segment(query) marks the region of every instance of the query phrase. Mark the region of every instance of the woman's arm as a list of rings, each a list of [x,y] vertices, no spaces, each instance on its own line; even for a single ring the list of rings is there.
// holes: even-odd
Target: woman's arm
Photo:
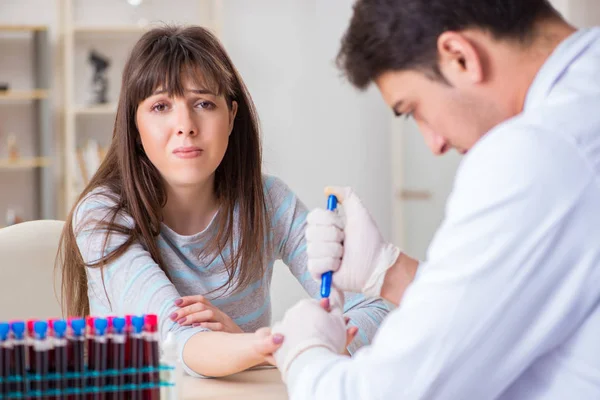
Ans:
[[[171,319],[182,325],[200,326],[212,330],[195,335],[188,340],[183,351],[183,359],[190,368],[204,376],[216,377],[230,375],[258,365],[267,365],[272,363],[271,355],[279,346],[282,342],[283,338],[279,335],[272,337],[269,328],[263,328],[254,333],[244,333],[240,327],[224,312],[214,305],[202,295],[185,296],[175,302],[180,309],[171,315]]]
[[[263,331],[255,334],[225,334],[221,332],[211,332],[210,328],[199,326],[185,326],[172,321],[171,316],[181,310],[175,303],[181,297],[176,288],[146,250],[138,243],[133,243],[123,255],[102,269],[91,267],[86,268],[88,279],[88,295],[90,302],[90,310],[92,315],[158,314],[161,337],[164,341],[167,332],[173,331],[179,346],[186,371],[192,375],[218,376],[237,372],[265,361],[265,356],[258,356],[262,350],[272,350],[263,343],[269,341],[274,344],[272,338]],[[110,199],[100,193],[87,198],[79,205],[74,217],[74,231],[80,252],[85,263],[93,263],[123,243],[127,238],[123,235],[112,233],[108,238],[106,250],[104,252],[104,242],[107,236],[106,230],[99,226],[99,222],[106,219],[109,215]],[[125,226],[133,226],[133,220],[125,215],[120,215],[115,222]]]
[[[306,224],[307,208],[287,186],[280,179],[273,177],[267,177],[264,182],[270,201],[272,221],[274,229],[274,244],[276,253],[288,266],[291,272],[313,298],[319,298],[320,292],[319,283],[312,279],[307,269],[305,230]],[[359,348],[370,343],[381,323],[389,311],[388,306],[380,299],[366,298],[363,294],[345,293],[345,302],[344,311],[346,316],[350,318],[349,325],[358,328],[358,333],[347,349],[349,354],[353,353]]]
[[[227,376],[265,363],[274,364],[271,356],[279,347],[283,341],[283,337],[279,335],[272,336],[269,328],[263,328],[254,333],[203,332],[194,335],[187,341],[183,353],[183,360],[188,367],[195,371],[201,372],[204,376],[216,377]]]

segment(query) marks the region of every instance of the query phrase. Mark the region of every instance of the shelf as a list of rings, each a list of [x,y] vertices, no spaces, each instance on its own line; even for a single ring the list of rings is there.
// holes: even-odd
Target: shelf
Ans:
[[[0,24],[0,31],[11,32],[26,32],[45,31],[49,28],[48,27],[43,25],[6,25]]]
[[[48,157],[20,157],[19,159],[15,160],[4,158],[0,159],[0,169],[29,169],[41,167],[46,167],[51,165],[52,159]]]
[[[0,91],[0,100],[18,100],[37,100],[44,99],[48,98],[49,94],[48,90],[41,89],[27,90],[12,90],[10,89],[6,91]]]
[[[91,106],[77,107],[74,111],[76,115],[111,115],[116,113],[117,108],[117,104],[107,104],[103,105],[97,105]]]
[[[95,26],[76,26],[72,29],[74,33],[97,34],[113,34],[117,33],[128,34],[138,33],[140,34],[146,32],[149,28],[149,26],[128,25],[102,26]]]

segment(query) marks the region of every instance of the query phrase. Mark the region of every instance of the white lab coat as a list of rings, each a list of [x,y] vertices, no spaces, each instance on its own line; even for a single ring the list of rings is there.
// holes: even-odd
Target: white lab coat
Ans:
[[[428,251],[427,261],[420,265],[417,277],[405,294],[399,307],[386,318],[371,346],[361,349],[352,360],[317,347],[304,353],[292,364],[288,377],[291,399],[450,399],[455,400],[480,399],[600,399],[600,28],[577,32],[560,45],[540,71],[528,93],[524,112],[487,133],[465,157],[458,171],[454,187],[446,208],[446,216]]]

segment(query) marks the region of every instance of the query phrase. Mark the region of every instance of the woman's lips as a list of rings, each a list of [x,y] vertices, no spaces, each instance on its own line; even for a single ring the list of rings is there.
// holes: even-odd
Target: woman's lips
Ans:
[[[192,146],[190,147],[181,147],[174,150],[173,153],[176,157],[186,159],[194,158],[198,157],[202,154],[203,150],[201,148]]]

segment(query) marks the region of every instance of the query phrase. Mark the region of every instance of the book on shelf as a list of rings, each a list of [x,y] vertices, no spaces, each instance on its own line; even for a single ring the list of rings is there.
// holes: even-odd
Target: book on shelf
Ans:
[[[75,184],[78,189],[82,189],[88,183],[99,167],[106,154],[107,149],[99,145],[98,141],[92,140],[88,140],[83,147],[77,148],[75,160],[76,165],[74,169],[76,171],[75,178]]]

